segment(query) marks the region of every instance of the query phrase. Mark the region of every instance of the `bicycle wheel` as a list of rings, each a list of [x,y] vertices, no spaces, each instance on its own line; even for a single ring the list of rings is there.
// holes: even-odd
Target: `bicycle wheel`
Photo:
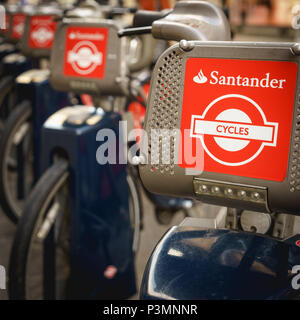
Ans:
[[[4,127],[0,142],[0,201],[6,215],[15,223],[17,223],[21,215],[24,203],[30,192],[33,184],[33,163],[32,146],[33,144],[31,119],[32,109],[29,101],[25,101],[18,105],[10,115]]]
[[[34,188],[25,206],[23,214],[19,222],[11,252],[9,271],[9,295],[10,299],[61,299],[67,296],[67,286],[69,275],[69,214],[68,205],[69,201],[68,182],[68,163],[64,160],[58,160],[46,171]]]
[[[140,239],[140,235],[142,223],[141,220],[143,215],[142,210],[142,203],[140,191],[137,184],[136,180],[129,174],[127,176],[127,181],[129,188],[129,209],[131,225],[133,230],[133,240],[132,249],[135,255],[137,252],[139,247]]]
[[[0,130],[3,130],[4,124],[5,121],[10,113],[13,109],[16,104],[17,100],[17,96],[15,88],[15,77],[14,77],[10,75],[3,77],[0,82]]]
[[[34,188],[25,206],[24,212],[19,222],[11,253],[9,275],[9,295],[10,299],[37,299],[41,298],[52,299],[61,299],[68,296],[68,281],[70,268],[69,263],[69,214],[68,205],[69,201],[68,182],[68,167],[67,162],[63,160],[59,160],[50,167],[45,173]],[[137,250],[139,242],[140,228],[140,197],[134,181],[130,175],[128,175],[130,217],[134,231],[133,242],[133,250]],[[47,258],[49,246],[45,245],[45,241],[48,241],[49,223],[54,226],[51,236],[54,245],[49,249],[52,253],[52,259]]]

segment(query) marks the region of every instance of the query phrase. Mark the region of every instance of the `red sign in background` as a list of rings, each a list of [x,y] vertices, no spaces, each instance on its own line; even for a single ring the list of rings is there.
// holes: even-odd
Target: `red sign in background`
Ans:
[[[107,48],[108,29],[104,28],[88,27],[68,27],[66,33],[64,65],[64,75],[100,79],[104,77],[105,73],[106,52]]]
[[[55,16],[44,16],[40,15],[42,16],[37,16],[31,17],[30,21],[29,30],[29,45],[31,48],[35,48],[50,49],[52,46],[57,22],[54,19]]]
[[[12,35],[11,33],[12,38],[16,39],[20,39],[23,34],[24,28],[25,18],[26,18],[25,14],[21,14],[23,13],[19,14],[14,14],[12,18]]]
[[[184,168],[194,167],[185,161],[184,153],[192,150],[185,150],[184,145],[195,145],[196,139],[200,139],[204,151],[204,171],[277,181],[282,181],[286,178],[290,144],[296,82],[297,78],[297,64],[293,62],[241,60],[198,58],[189,58],[186,64],[185,83],[182,110],[181,129],[183,137],[184,130],[190,130],[191,135],[184,140],[181,156],[183,160],[180,166]]]

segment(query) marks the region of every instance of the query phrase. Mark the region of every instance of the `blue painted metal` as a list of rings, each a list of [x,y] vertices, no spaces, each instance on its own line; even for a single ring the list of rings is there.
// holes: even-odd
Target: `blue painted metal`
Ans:
[[[146,268],[141,290],[141,299],[221,299],[285,299],[299,293],[291,287],[291,270],[294,265],[300,265],[300,248],[295,244],[296,240],[287,243],[264,236],[255,234],[228,230],[202,230],[196,227],[177,226],[169,230],[154,250]]]
[[[24,57],[24,60],[15,62],[3,61],[1,63],[1,73],[3,76],[12,75],[16,77],[22,73],[32,68],[32,63],[28,58]]]
[[[53,117],[46,122],[42,131],[42,142],[43,168],[47,169],[51,165],[53,154],[59,150],[64,150],[69,162],[69,181],[71,240],[70,244],[71,256],[71,273],[70,286],[71,298],[92,299],[121,299],[129,297],[136,292],[133,251],[131,246],[133,233],[130,223],[129,212],[127,174],[125,165],[115,164],[99,165],[96,160],[96,152],[101,143],[96,141],[96,133],[102,129],[112,129],[116,135],[117,143],[120,136],[119,127],[120,115],[112,112],[100,111],[92,107],[85,107],[91,115],[84,115],[83,119],[89,118],[100,113],[102,118],[94,125],[88,125],[85,119],[80,125],[72,125],[67,122],[60,123]],[[118,271],[114,279],[109,279],[104,276],[105,269],[112,264]],[[76,111],[76,105],[72,110]]]
[[[0,60],[4,58],[6,55],[17,52],[17,50],[15,46],[11,46],[8,48],[0,48]]]
[[[40,156],[41,154],[41,130],[43,125],[47,118],[60,109],[66,106],[69,102],[68,96],[66,93],[57,91],[52,88],[47,78],[46,80],[40,82],[20,83],[17,84],[17,94],[21,102],[22,101],[29,100],[31,104],[32,108],[32,121],[33,143],[34,167],[34,180],[37,181],[41,174]]]
[[[1,61],[0,66],[0,87],[3,89],[0,93],[0,108],[2,120],[3,120],[7,117],[14,106],[13,103],[17,103],[19,99],[18,95],[14,95],[15,91],[15,78],[22,73],[28,70],[33,66],[30,60],[23,56],[21,59],[5,59]],[[10,97],[14,97],[14,101],[11,100]]]

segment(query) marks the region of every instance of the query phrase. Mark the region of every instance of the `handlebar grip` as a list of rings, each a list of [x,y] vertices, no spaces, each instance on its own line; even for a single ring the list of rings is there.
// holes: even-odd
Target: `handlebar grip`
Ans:
[[[170,13],[170,11],[158,11],[142,10],[138,10],[135,14],[134,16],[133,25],[134,28],[142,27],[151,26],[153,22],[164,17]]]
[[[150,26],[146,26],[148,27],[129,28],[122,29],[118,31],[118,37],[133,36],[145,34],[150,34],[152,30],[152,27]]]
[[[137,9],[133,7],[129,8],[122,8],[114,7],[110,9],[109,9],[107,13],[107,14],[109,18],[113,18],[114,16],[118,16],[120,15],[136,13],[137,11]]]

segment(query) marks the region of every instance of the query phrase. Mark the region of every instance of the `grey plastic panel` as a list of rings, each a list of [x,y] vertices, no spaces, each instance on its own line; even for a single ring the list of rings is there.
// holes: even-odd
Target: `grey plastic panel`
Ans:
[[[27,16],[28,14],[32,14],[35,10],[35,7],[30,5],[21,6],[19,5],[7,5],[6,8],[7,13],[9,16],[9,27],[5,35],[6,40],[11,43],[15,43],[19,42],[20,39],[17,39],[12,36],[13,32],[12,27],[13,29],[13,22],[12,24],[13,19],[13,15],[18,14],[24,14]]]
[[[51,45],[53,42],[55,31],[55,27],[43,20],[48,17],[49,19],[56,20],[62,16],[62,11],[55,6],[40,6],[34,11],[26,15],[26,17],[23,36],[20,42],[20,48],[23,54],[28,57],[37,58],[50,57],[51,49]],[[39,21],[34,24],[33,25],[34,19]],[[34,37],[35,41],[32,41],[32,37]],[[55,24],[55,22],[52,23]]]
[[[91,93],[105,95],[122,95],[127,92],[128,83],[126,78],[127,72],[126,60],[123,58],[126,47],[125,41],[127,40],[118,38],[117,33],[119,29],[118,25],[115,21],[109,20],[104,20],[92,18],[83,19],[73,18],[65,18],[58,24],[51,55],[51,75],[50,79],[51,83],[56,90],[69,91],[81,93]],[[68,75],[64,72],[65,68],[66,38],[68,28],[75,28],[95,28],[107,30],[107,38],[105,58],[104,75],[101,77],[96,74],[91,77],[76,75],[77,76]],[[81,41],[89,41],[89,39],[82,37]]]
[[[184,51],[178,44],[167,50],[159,59],[155,67],[151,82],[150,92],[144,129],[151,138],[151,129],[180,129],[181,123],[184,86],[187,60],[191,58],[228,59],[251,61],[277,61],[294,62],[297,66],[297,80],[295,92],[291,92],[291,98],[294,102],[292,116],[291,134],[288,138],[290,145],[289,153],[287,157],[288,167],[283,181],[268,180],[250,177],[205,171],[193,172],[179,166],[176,162],[178,158],[179,141],[176,137],[165,143],[165,147],[170,147],[171,160],[169,164],[163,164],[163,158],[159,153],[163,145],[163,138],[159,143],[159,149],[153,151],[154,159],[159,163],[151,164],[151,154],[152,142],[144,135],[142,139],[141,154],[146,158],[148,163],[139,166],[140,171],[143,182],[149,191],[156,193],[192,197],[211,203],[233,207],[241,207],[245,209],[261,211],[279,211],[300,214],[300,150],[299,146],[300,136],[300,86],[298,73],[299,57],[299,45],[292,43],[262,43],[232,42],[204,42],[197,41],[189,43],[190,51]],[[200,188],[203,184],[210,187],[210,191],[216,190],[222,186],[223,195],[211,193],[197,191],[196,185]],[[244,190],[246,198],[241,197],[237,199],[237,193]],[[236,192],[231,197],[229,192]],[[197,102],[197,95],[193,100]],[[212,96],[211,101],[217,97]],[[206,94],[202,90],[200,94]]]
[[[6,6],[6,13],[8,16],[8,27],[7,31],[4,35],[6,40],[11,43],[15,43],[17,42],[16,40],[12,38],[12,18],[14,13],[21,12],[20,8],[18,6],[14,5],[8,5],[10,6]]]

